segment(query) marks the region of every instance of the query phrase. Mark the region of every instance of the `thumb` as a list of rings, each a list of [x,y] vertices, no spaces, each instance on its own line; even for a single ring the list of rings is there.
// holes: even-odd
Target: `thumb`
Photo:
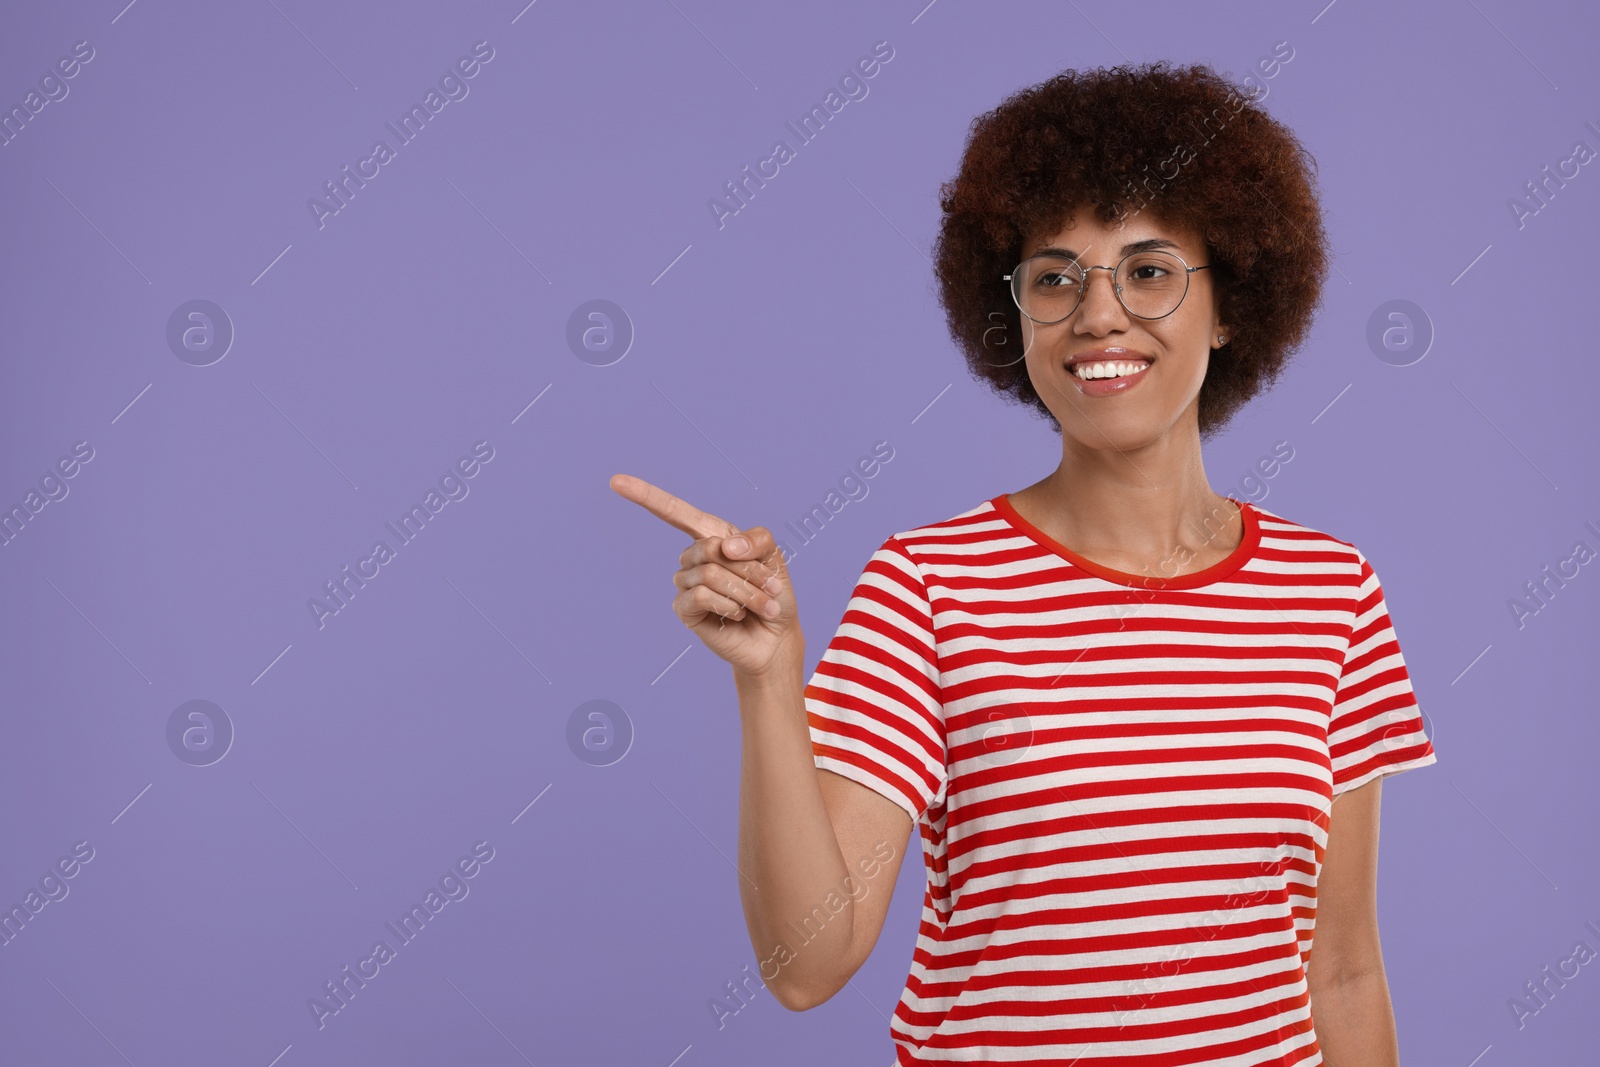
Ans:
[[[723,543],[723,552],[731,558],[741,560],[758,561],[767,565],[780,577],[787,578],[787,572],[783,551],[774,539],[764,555],[753,539],[749,534],[738,532],[730,536],[742,538],[743,548],[733,548],[726,539]]]

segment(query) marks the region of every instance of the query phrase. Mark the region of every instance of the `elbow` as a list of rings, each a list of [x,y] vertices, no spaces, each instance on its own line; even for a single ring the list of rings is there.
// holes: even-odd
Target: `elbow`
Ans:
[[[785,987],[781,989],[774,989],[774,996],[784,1008],[791,1012],[798,1013],[806,1011],[820,1003],[820,1000],[792,989]]]
[[[789,1011],[798,1013],[807,1011],[828,1001],[837,992],[837,988],[828,989],[812,986],[802,986],[791,983],[780,985],[768,983],[768,987],[780,1004]]]
[[[764,984],[782,1006],[792,1012],[803,1012],[829,1001],[847,984],[865,960],[865,955],[857,951],[853,943],[842,957],[827,959],[815,954],[805,962],[812,968],[808,970],[781,965],[778,973]],[[791,954],[782,964],[791,963],[795,959]]]
[[[1385,982],[1386,978],[1381,953],[1366,953],[1353,958],[1338,956],[1318,957],[1314,948],[1311,963],[1306,973],[1308,990],[1314,998],[1321,991],[1327,995],[1341,995],[1346,988],[1374,981]]]

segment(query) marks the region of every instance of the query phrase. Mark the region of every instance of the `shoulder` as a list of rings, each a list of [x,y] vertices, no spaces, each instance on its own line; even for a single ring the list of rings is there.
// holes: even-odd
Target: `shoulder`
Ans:
[[[1358,583],[1370,565],[1361,550],[1353,543],[1322,529],[1297,521],[1259,504],[1246,502],[1256,515],[1261,541],[1258,558],[1278,562],[1292,572],[1308,570],[1344,574]]]
[[[898,530],[884,540],[878,551],[901,555],[918,565],[937,570],[940,565],[965,560],[971,562],[1009,541],[1014,543],[1020,535],[1006,520],[990,498],[971,506],[957,514]]]

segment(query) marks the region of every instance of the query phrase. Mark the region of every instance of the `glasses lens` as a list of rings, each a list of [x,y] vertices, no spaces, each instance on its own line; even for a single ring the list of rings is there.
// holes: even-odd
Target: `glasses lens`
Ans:
[[[1041,323],[1052,323],[1064,319],[1074,311],[1079,301],[1083,272],[1073,260],[1048,256],[1039,256],[1023,261],[1012,275],[1013,293],[1019,308],[1028,318]]]
[[[1159,251],[1149,251],[1131,255],[1118,268],[1117,281],[1125,307],[1131,314],[1143,318],[1160,318],[1175,310],[1185,295],[1189,276],[1181,261],[1170,253]]]

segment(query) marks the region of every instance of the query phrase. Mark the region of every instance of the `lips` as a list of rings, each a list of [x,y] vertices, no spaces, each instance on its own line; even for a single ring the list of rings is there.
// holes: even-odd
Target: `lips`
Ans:
[[[1098,397],[1114,395],[1131,389],[1147,377],[1155,358],[1137,350],[1115,347],[1087,351],[1076,354],[1068,359],[1065,365],[1075,387],[1084,395]],[[1073,369],[1077,364],[1096,361],[1146,362],[1145,367],[1130,374],[1117,377],[1097,379],[1080,379]]]
[[[1069,357],[1063,366],[1070,372],[1078,363],[1102,361],[1132,361],[1143,360],[1150,363],[1154,363],[1154,357],[1141,351],[1118,346],[1084,351]]]

